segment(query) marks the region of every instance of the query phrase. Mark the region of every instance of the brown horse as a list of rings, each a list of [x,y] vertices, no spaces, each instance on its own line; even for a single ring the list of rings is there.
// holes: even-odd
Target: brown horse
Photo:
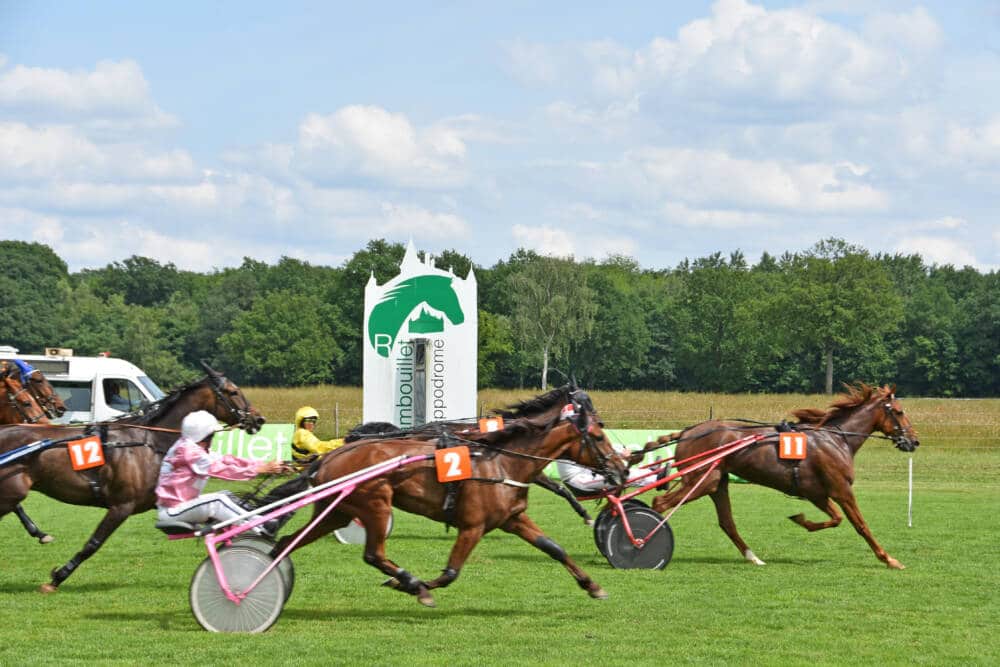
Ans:
[[[619,485],[624,478],[625,466],[607,439],[588,395],[568,385],[502,411],[506,424],[503,430],[486,433],[477,430],[455,435],[447,433],[434,440],[417,438],[356,441],[330,452],[317,462],[311,481],[315,486],[400,455],[432,455],[438,446],[467,445],[471,453],[472,477],[456,484],[454,496],[439,482],[433,462],[411,464],[362,483],[313,529],[304,533],[296,549],[348,524],[356,516],[364,526],[366,535],[363,561],[391,577],[385,584],[417,597],[423,605],[434,606],[430,591],[453,583],[469,555],[484,534],[498,528],[518,536],[564,565],[590,597],[605,598],[607,593],[574,563],[557,543],[545,535],[525,513],[529,486],[545,465],[561,456],[598,469]],[[385,537],[392,507],[456,526],[458,535],[442,575],[431,581],[420,580],[385,557]],[[272,552],[275,556],[296,540],[305,529],[281,539]],[[330,503],[326,500],[314,504],[316,516]]]
[[[41,587],[42,592],[53,592],[84,561],[95,553],[115,530],[131,515],[147,511],[155,507],[155,488],[163,456],[178,437],[178,429],[184,416],[195,410],[207,410],[229,426],[236,424],[252,433],[258,430],[264,421],[235,384],[206,365],[207,374],[204,378],[173,391],[138,414],[82,427],[28,425],[0,427],[0,453],[9,452],[19,447],[44,439],[63,443],[8,463],[0,472],[0,518],[7,514],[33,489],[62,502],[78,505],[105,507],[108,511],[82,550],[61,567],[52,571],[51,582]],[[104,463],[98,467],[78,471],[73,469],[65,441],[94,434],[101,437]]]
[[[878,558],[890,568],[903,569],[904,565],[887,554],[874,538],[858,507],[852,488],[855,477],[854,456],[868,437],[876,430],[884,434],[902,451],[914,451],[919,441],[894,392],[894,387],[877,388],[862,384],[846,388],[846,393],[832,403],[829,409],[801,409],[792,413],[800,422],[791,427],[806,434],[806,454],[803,460],[786,460],[779,458],[775,426],[749,426],[733,421],[708,421],[684,430],[677,439],[676,460],[680,461],[714,449],[748,435],[772,433],[773,437],[734,452],[723,459],[721,465],[706,475],[698,469],[684,475],[679,486],[653,500],[653,508],[662,513],[674,507],[691,492],[690,500],[709,494],[715,504],[719,525],[746,559],[758,565],[764,564],[746,544],[736,529],[732,514],[728,491],[729,472],[750,482],[774,488],[786,494],[808,500],[831,518],[816,524],[800,514],[788,518],[810,531],[836,527],[843,520],[834,503],[841,507],[856,530],[867,542]],[[666,442],[673,436],[662,436],[660,442]]]
[[[34,369],[27,373],[21,365],[3,360],[0,364],[0,382],[3,388],[4,400],[0,401],[0,425],[23,423],[48,423],[48,417],[61,416],[65,411],[65,405],[41,373]],[[19,503],[12,509],[27,532],[43,544],[51,543],[55,539],[40,529],[31,519]],[[39,401],[39,396],[46,396],[44,404]]]

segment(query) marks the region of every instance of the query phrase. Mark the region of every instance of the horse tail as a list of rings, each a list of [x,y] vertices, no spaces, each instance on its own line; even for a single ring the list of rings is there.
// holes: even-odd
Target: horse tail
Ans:
[[[309,488],[309,473],[305,472],[296,477],[289,480],[272,489],[262,496],[251,500],[256,507],[261,507],[304,491]]]

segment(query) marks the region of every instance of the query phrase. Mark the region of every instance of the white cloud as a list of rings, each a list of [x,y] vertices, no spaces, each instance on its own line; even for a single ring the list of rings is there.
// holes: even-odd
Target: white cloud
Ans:
[[[411,187],[452,187],[461,185],[465,180],[464,163],[467,148],[459,132],[443,124],[417,129],[404,114],[389,112],[379,107],[354,105],[345,107],[330,115],[309,114],[300,125],[296,164],[303,174],[320,179],[353,179],[359,175],[370,180]]]
[[[417,206],[406,204],[384,203],[381,208],[385,220],[374,231],[381,234],[445,240],[456,240],[469,236],[469,225],[460,217],[451,213],[436,213]]]
[[[71,119],[75,122],[94,122],[113,125],[117,123],[146,128],[162,128],[177,125],[177,119],[162,111],[152,100],[148,85],[138,64],[130,60],[99,62],[92,71],[75,71],[19,65],[6,69],[4,62],[0,66],[6,70],[0,73],[0,111],[52,119]]]
[[[564,230],[550,227],[538,227],[515,224],[512,229],[512,236],[517,246],[535,250],[538,254],[560,257],[574,255],[574,243],[570,233]]]
[[[798,164],[775,160],[751,160],[736,158],[722,151],[679,148],[649,148],[633,151],[626,155],[626,162],[634,164],[642,174],[666,196],[686,202],[727,207],[740,206],[756,209],[786,209],[807,212],[837,212],[884,209],[888,203],[888,195],[855,178],[865,168],[851,163],[836,164],[812,163]]]
[[[907,254],[919,254],[923,259],[925,263],[942,265],[949,264],[959,267],[982,265],[977,260],[974,252],[965,244],[953,239],[934,236],[915,236],[902,240],[895,248],[896,252]]]
[[[742,0],[718,0],[712,7],[711,16],[688,23],[679,29],[675,39],[659,36],[637,51],[608,41],[553,45],[518,42],[507,45],[508,65],[522,81],[578,90],[582,83],[590,93],[605,98],[629,99],[655,92],[672,104],[708,100],[725,103],[740,100],[749,107],[838,104],[857,105],[894,100],[911,94],[917,89],[910,85],[941,40],[941,29],[924,9],[902,14],[883,13],[871,18],[863,31],[850,30],[804,9],[769,10]]]

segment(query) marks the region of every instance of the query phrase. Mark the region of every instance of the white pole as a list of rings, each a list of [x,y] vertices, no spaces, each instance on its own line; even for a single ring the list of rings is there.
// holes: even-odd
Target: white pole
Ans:
[[[908,464],[909,479],[908,482],[908,527],[912,527],[912,517],[913,495],[913,458],[910,456]]]

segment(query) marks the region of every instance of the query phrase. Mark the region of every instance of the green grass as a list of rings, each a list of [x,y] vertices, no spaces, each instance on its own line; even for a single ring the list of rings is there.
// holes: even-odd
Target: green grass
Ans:
[[[413,598],[379,586],[384,577],[361,561],[360,548],[327,538],[295,554],[296,587],[277,624],[262,636],[228,636],[205,633],[191,615],[186,598],[192,573],[205,554],[199,540],[172,542],[153,529],[154,514],[135,516],[53,596],[35,592],[53,566],[63,563],[85,542],[103,512],[63,505],[34,493],[26,508],[58,541],[44,547],[29,539],[12,516],[0,522],[4,561],[0,569],[0,664],[376,664],[381,665],[582,664],[1000,664],[1000,605],[995,599],[1000,586],[997,511],[1000,507],[1000,447],[935,446],[933,436],[914,454],[914,524],[907,528],[907,457],[880,440],[867,443],[857,458],[859,504],[878,541],[908,569],[888,571],[846,521],[839,528],[810,534],[783,517],[802,511],[815,520],[821,515],[807,504],[768,489],[746,485],[732,486],[734,513],[743,536],[768,566],[746,564],[716,525],[712,503],[704,499],[681,509],[671,522],[677,543],[673,561],[662,571],[614,571],[595,549],[590,531],[559,498],[532,489],[529,514],[611,594],[609,600],[590,600],[559,565],[517,538],[501,533],[487,534],[452,587],[434,592],[438,608],[424,609]],[[422,518],[397,512],[388,555],[419,577],[432,578],[442,569],[455,534]],[[597,394],[594,401],[607,420],[612,397]],[[923,398],[905,402],[910,413],[922,411]],[[250,397],[275,422],[264,397]],[[741,416],[769,418],[751,405]],[[924,433],[935,425],[914,420]],[[291,395],[292,412],[304,398]],[[792,406],[823,405],[822,400]],[[961,421],[949,413],[939,419]],[[980,406],[977,415],[994,414]]]

